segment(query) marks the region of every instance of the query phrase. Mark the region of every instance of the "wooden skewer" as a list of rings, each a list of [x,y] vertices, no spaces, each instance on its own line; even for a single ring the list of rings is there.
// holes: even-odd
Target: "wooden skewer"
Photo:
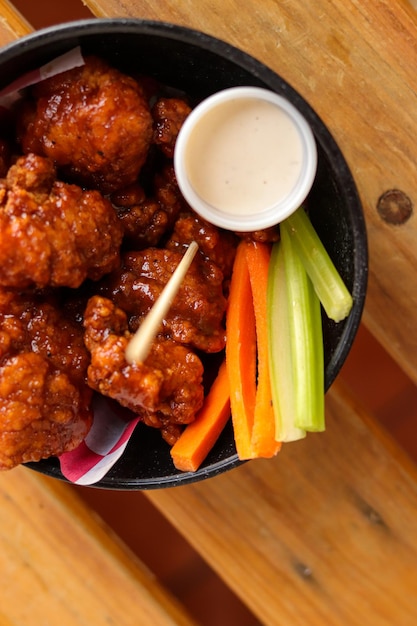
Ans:
[[[125,353],[126,360],[131,364],[144,362],[149,353],[153,341],[159,330],[161,323],[169,309],[178,291],[184,277],[189,268],[194,257],[198,249],[198,245],[194,240],[189,246],[186,252],[166,285],[158,298],[136,332],[128,343]]]

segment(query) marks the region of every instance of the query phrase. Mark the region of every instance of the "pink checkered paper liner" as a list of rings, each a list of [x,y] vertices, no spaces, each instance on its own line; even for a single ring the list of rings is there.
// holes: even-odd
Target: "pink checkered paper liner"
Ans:
[[[20,91],[27,87],[66,71],[85,64],[80,47],[78,46],[54,59],[48,63],[19,77],[5,88],[0,91],[0,106],[7,108],[11,107],[13,103],[21,97]]]
[[[140,420],[137,416],[132,418],[132,413],[106,398],[96,394],[93,403],[93,409],[94,413],[92,426],[84,441],[75,450],[62,454],[59,458],[62,473],[65,478],[74,484],[87,486],[99,482],[108,472],[122,455],[136,426]]]

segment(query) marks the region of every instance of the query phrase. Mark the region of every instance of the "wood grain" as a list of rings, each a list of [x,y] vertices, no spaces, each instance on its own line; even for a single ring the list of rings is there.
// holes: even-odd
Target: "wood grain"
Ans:
[[[417,552],[415,529],[417,502],[417,470],[354,401],[338,381],[327,395],[327,432],[285,447],[275,460],[252,462],[221,476],[199,484],[147,493],[148,497],[226,581],[266,626],[328,626],[392,626],[410,626],[416,624]],[[194,27],[217,36],[253,54],[288,80],[313,106],[332,131],[352,168],[365,208],[371,255],[369,294],[365,314],[366,325],[401,365],[417,382],[415,306],[417,302],[416,280],[415,214],[404,226],[390,226],[380,218],[375,208],[380,195],[389,188],[402,189],[415,204],[417,111],[414,74],[417,60],[417,28],[414,15],[405,3],[379,0],[339,2],[224,0],[184,0],[174,3],[158,0],[83,0],[97,16],[130,16],[163,20]],[[192,620],[66,485],[51,481],[22,467],[0,476],[0,624],[93,625],[110,624],[191,624]],[[0,44],[26,33],[30,27],[13,12],[9,2],[1,0]]]
[[[4,625],[83,626],[103,626],[113,624],[124,626],[135,624],[146,626],[192,626],[194,622],[185,611],[159,584],[151,573],[77,497],[70,486],[41,476],[25,468],[21,467],[7,473],[0,474],[0,624]]]
[[[183,487],[148,493],[148,497],[224,579],[265,625],[296,626],[362,626],[367,623],[376,626],[412,626],[417,620],[415,593],[417,586],[417,543],[415,537],[417,501],[416,469],[381,432],[375,432],[375,426],[337,383],[327,399],[327,432],[322,435],[310,435],[303,441],[285,445],[274,461],[252,461],[228,473],[205,482]]]
[[[417,146],[415,140],[417,133],[415,70],[417,63],[417,29],[415,13],[407,3],[382,0],[335,2],[324,0],[307,3],[299,0],[280,2],[264,0],[260,3],[253,0],[200,0],[197,7],[191,0],[174,3],[162,0],[84,0],[95,15],[103,17],[126,16],[167,21],[203,30],[245,50],[272,68],[295,87],[310,103],[331,130],[345,155],[355,177],[364,207],[369,235],[370,261],[369,289],[364,319],[368,328],[408,374],[417,383],[417,325],[414,318],[417,305],[417,248],[414,244],[417,236],[417,221],[415,213],[403,226],[393,226],[383,221],[376,210],[379,197],[387,190],[398,189],[404,192],[415,207],[417,202]]]
[[[17,38],[21,37],[27,34],[32,30],[31,26],[21,13],[18,12],[8,0],[0,0],[0,46],[2,46],[12,42]]]

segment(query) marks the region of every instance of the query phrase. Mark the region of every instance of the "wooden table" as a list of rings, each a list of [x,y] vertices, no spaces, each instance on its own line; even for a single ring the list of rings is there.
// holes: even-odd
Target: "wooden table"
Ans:
[[[409,626],[417,622],[417,469],[348,392],[342,375],[327,394],[327,433],[285,447],[276,460],[252,462],[209,481],[175,489],[147,493],[149,498],[266,625]],[[198,28],[246,50],[278,72],[308,100],[334,134],[354,174],[363,203],[369,236],[370,258],[369,290],[364,315],[365,325],[417,385],[417,225],[415,212],[404,222],[401,208],[417,200],[417,95],[414,76],[417,65],[417,17],[407,2],[384,0],[322,0],[277,2],[273,0],[208,0],[173,2],[158,0],[83,0],[96,16],[127,16],[163,20]],[[22,468],[0,476],[0,624],[7,624],[132,624],[192,624],[185,611],[107,531],[67,485],[57,484]],[[1,0],[0,43],[5,43],[31,30],[6,0]],[[81,565],[76,555],[83,553]]]

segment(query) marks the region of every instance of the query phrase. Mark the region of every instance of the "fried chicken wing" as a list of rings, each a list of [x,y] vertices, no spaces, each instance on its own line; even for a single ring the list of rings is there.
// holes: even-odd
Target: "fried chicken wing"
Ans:
[[[160,149],[165,156],[173,159],[175,145],[178,134],[185,120],[191,112],[191,108],[184,100],[176,98],[161,98],[152,106],[152,114],[154,121],[153,141]]]
[[[225,333],[223,322],[226,306],[226,300],[223,294],[223,275],[216,265],[199,256],[193,262],[182,282],[178,293],[163,323],[162,334],[175,341],[209,353],[223,350],[225,343]],[[130,252],[123,255],[121,268],[112,273],[101,282],[100,293],[112,300],[129,315],[130,330],[135,330],[156,301],[181,259],[183,254],[176,251],[159,248],[149,248],[145,250]]]
[[[119,251],[122,238],[122,228],[110,202],[97,191],[83,191],[80,187],[57,181],[54,165],[49,159],[30,154],[21,158],[9,169],[6,180],[0,181],[0,286],[22,289],[29,287],[62,286],[77,287],[87,278],[97,280],[117,266],[119,262]]]
[[[0,291],[0,470],[10,469],[21,463],[35,461],[73,449],[84,439],[91,425],[92,415],[90,406],[92,393],[85,382],[89,356],[83,342],[82,328],[67,318],[54,303],[32,296],[19,295],[9,291]]]
[[[19,140],[25,153],[31,152],[50,157],[64,174],[77,183],[98,189],[104,193],[110,193],[135,181],[145,161],[152,138],[152,118],[147,100],[139,83],[133,78],[109,66],[104,60],[94,57],[88,57],[84,65],[50,78],[35,85],[19,116],[18,127]]]
[[[203,367],[199,358],[187,348],[164,338],[157,338],[145,363],[129,364],[125,358],[125,351],[131,335],[128,329],[127,315],[108,299],[94,295],[88,302],[84,317],[85,335],[85,343],[91,353],[91,363],[88,369],[88,381],[90,386],[101,393],[114,399],[140,416],[146,424],[160,429],[163,437],[172,445],[181,430],[177,425],[192,422],[196,413],[202,405],[204,394],[202,383]]]
[[[237,239],[233,233],[221,229],[209,223],[193,212],[181,214],[176,221],[174,227],[173,231],[166,245],[168,249],[180,251],[183,254],[185,250],[189,245],[191,241],[196,241],[199,246],[199,250],[207,259],[216,264],[222,272],[225,279],[230,278],[236,253]]]
[[[112,201],[124,229],[124,235],[129,244],[137,248],[144,248],[158,245],[161,240],[172,228],[178,215],[185,207],[185,202],[179,190],[176,179],[174,169],[171,164],[167,164],[161,171],[156,173],[153,180],[152,197],[147,197],[144,189],[137,184],[124,189],[111,196]]]

